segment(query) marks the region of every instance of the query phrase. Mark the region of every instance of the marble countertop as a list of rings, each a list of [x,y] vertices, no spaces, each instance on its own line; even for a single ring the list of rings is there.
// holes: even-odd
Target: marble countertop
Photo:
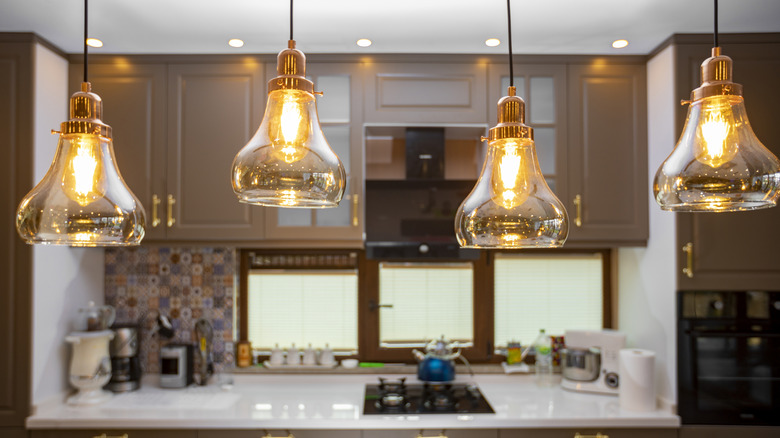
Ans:
[[[124,428],[137,429],[416,429],[439,428],[449,429],[466,428],[569,428],[574,427],[675,428],[680,426],[679,416],[661,410],[643,413],[621,411],[617,397],[570,392],[556,386],[545,388],[536,387],[530,375],[491,375],[459,376],[457,382],[476,383],[494,409],[496,414],[363,415],[364,384],[376,382],[376,375],[223,375],[218,377],[219,383],[203,387],[194,386],[184,389],[160,389],[155,376],[146,377],[140,390],[115,396],[109,401],[93,407],[74,407],[66,405],[62,398],[49,400],[34,407],[34,414],[27,419],[27,428],[32,429]],[[408,376],[408,382],[415,382],[416,376]]]

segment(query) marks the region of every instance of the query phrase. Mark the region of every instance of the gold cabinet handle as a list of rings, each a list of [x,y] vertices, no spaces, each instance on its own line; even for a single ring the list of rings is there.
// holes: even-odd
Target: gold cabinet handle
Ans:
[[[173,216],[173,207],[176,202],[175,198],[170,194],[168,194],[167,199],[167,227],[171,227],[175,224],[176,220]]]
[[[126,434],[118,435],[108,435],[104,433],[100,435],[93,436],[93,438],[129,438],[129,435],[125,433]]]
[[[609,438],[609,436],[605,434],[597,433],[594,435],[583,435],[577,432],[576,434],[575,432],[574,438]]]
[[[681,271],[689,278],[693,278],[694,275],[693,270],[693,242],[689,242],[683,246],[682,251],[686,253],[687,259],[687,266]]]
[[[156,227],[159,225],[161,221],[158,214],[158,207],[161,203],[161,199],[155,194],[153,194],[152,211],[152,227]]]
[[[422,434],[424,433],[420,432],[416,437],[417,438],[447,438],[443,431],[440,434],[436,435],[432,435],[427,437]]]
[[[295,438],[293,434],[291,432],[287,431],[288,435],[283,437],[273,437],[271,433],[266,431],[262,438]]]
[[[352,195],[352,226],[356,228],[359,224],[359,195],[356,193]]]
[[[576,216],[574,222],[577,227],[581,227],[582,225],[582,198],[580,194],[577,194],[574,199],[573,202],[576,208]]]

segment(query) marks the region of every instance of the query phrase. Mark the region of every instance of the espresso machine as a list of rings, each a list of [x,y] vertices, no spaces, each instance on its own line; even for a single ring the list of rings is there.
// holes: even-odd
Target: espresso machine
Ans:
[[[613,330],[607,329],[603,330],[566,330],[565,335],[566,348],[562,352],[562,358],[561,369],[563,377],[560,385],[565,389],[575,391],[613,395],[617,396],[619,389],[619,351],[625,347],[627,335]]]
[[[122,392],[132,391],[140,388],[140,382],[142,373],[140,364],[139,351],[139,328],[135,325],[124,325],[113,327],[115,335],[110,344],[110,351],[112,370],[113,370],[111,379],[105,388],[117,393]]]

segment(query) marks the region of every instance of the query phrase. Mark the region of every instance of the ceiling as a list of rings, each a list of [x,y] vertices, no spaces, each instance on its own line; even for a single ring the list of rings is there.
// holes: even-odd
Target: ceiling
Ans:
[[[307,53],[459,53],[482,54],[506,53],[506,2],[502,0],[296,0],[295,5],[295,38],[300,49]],[[251,53],[256,54],[276,53],[285,47],[289,32],[289,3],[284,0],[93,0],[90,4],[90,36],[101,39],[105,46],[90,53],[211,54]],[[513,0],[513,50],[519,54],[647,54],[673,33],[712,33],[712,0]],[[0,0],[0,32],[34,32],[69,53],[80,53],[83,28],[83,0]],[[780,32],[780,0],[721,0],[720,5],[720,30],[724,33],[747,32]],[[622,38],[631,42],[627,48],[617,50],[611,47],[611,41]],[[244,48],[232,48],[226,43],[231,37],[245,40]],[[374,43],[366,49],[354,44],[358,38],[370,38]],[[484,42],[493,36],[503,42],[497,47],[487,47]]]

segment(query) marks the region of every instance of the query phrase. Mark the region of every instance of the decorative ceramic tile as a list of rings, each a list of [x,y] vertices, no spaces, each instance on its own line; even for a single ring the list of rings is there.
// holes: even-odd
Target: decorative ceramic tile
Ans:
[[[205,318],[214,326],[212,355],[217,372],[234,364],[233,341],[233,301],[236,264],[235,250],[231,248],[187,247],[142,247],[107,249],[105,259],[105,303],[116,307],[117,323],[138,324],[141,328],[140,358],[145,373],[160,373],[159,352],[160,346],[168,342],[183,343],[195,343],[194,327],[198,319]],[[168,316],[176,332],[172,340],[162,339],[156,331],[156,321],[159,314]]]

